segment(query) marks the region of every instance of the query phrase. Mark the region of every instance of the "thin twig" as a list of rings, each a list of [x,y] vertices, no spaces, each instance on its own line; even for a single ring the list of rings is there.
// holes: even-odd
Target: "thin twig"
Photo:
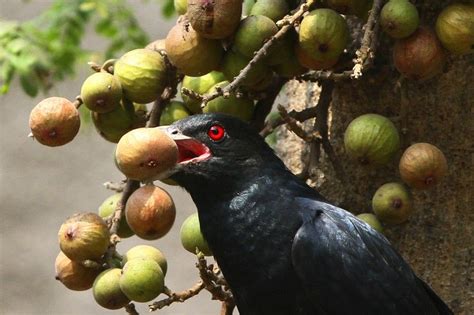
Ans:
[[[74,100],[73,104],[76,108],[77,109],[83,104],[83,100],[81,96],[82,95],[78,95],[77,97],[76,95],[75,102]]]
[[[147,123],[147,127],[156,127],[160,125],[159,123],[161,114],[166,105],[168,105],[171,99],[175,98],[177,91],[177,86],[179,82],[181,77],[178,77],[176,67],[172,66],[165,52],[164,51],[160,51],[165,61],[167,72],[168,83],[164,90],[158,99],[155,101],[151,111],[150,110],[149,118]]]
[[[136,309],[134,304],[132,303],[130,303],[124,307],[126,311],[129,315],[139,315],[138,311]]]
[[[202,253],[198,253],[198,262],[195,264],[199,271],[201,279],[202,279],[206,290],[212,294],[213,299],[228,302],[233,301],[233,297],[232,293],[228,288],[228,286],[224,278],[220,273],[220,270],[214,268],[214,265],[208,265],[204,255]]]
[[[119,183],[108,181],[109,182],[105,182],[103,185],[106,189],[114,191],[118,193],[124,192],[123,191],[125,187],[125,181],[123,181]]]
[[[316,139],[320,138],[320,136],[318,132],[314,133],[309,133],[304,130],[299,124],[297,120],[289,115],[288,111],[281,105],[278,105],[278,110],[280,113],[284,122],[285,122],[289,130],[290,130],[303,140],[307,142],[311,142],[316,140]]]
[[[232,315],[235,307],[235,303],[233,302],[222,302],[220,315]]]
[[[303,122],[309,119],[316,117],[317,113],[316,108],[316,106],[308,108],[300,111],[291,110],[293,111],[288,112],[288,115],[296,120],[300,122]],[[285,124],[285,120],[283,118],[279,117],[271,122],[267,122],[264,127],[260,132],[261,137],[265,137],[271,133],[278,127],[284,124]]]
[[[355,63],[352,72],[353,72],[352,77],[356,79],[361,77],[365,67],[372,63],[375,56],[374,52],[376,45],[374,45],[379,23],[377,23],[379,19],[378,18],[384,1],[380,0],[374,0],[367,22],[364,27],[365,29],[360,48],[356,52],[356,58]]]
[[[153,303],[153,304],[149,305],[149,310],[152,311],[158,310],[170,305],[176,302],[180,303],[185,301],[200,293],[204,288],[204,284],[202,280],[200,280],[194,285],[190,288],[181,292],[172,292],[166,287],[164,293],[169,297],[164,299]]]
[[[269,38],[265,43],[254,55],[250,61],[230,83],[220,90],[217,90],[209,94],[202,96],[202,102],[201,107],[205,107],[208,102],[220,96],[226,95],[234,91],[247,76],[251,69],[269,53],[269,50],[273,44],[284,36],[287,32],[308,10],[315,0],[307,0],[299,6],[295,13],[287,15],[277,22],[277,25],[281,25],[281,27],[276,34]]]
[[[255,107],[254,116],[252,120],[252,124],[256,130],[260,130],[264,127],[265,119],[268,115],[271,110],[275,100],[277,97],[282,87],[287,81],[287,79],[277,78],[272,84],[267,91],[266,97],[262,99],[257,102]]]

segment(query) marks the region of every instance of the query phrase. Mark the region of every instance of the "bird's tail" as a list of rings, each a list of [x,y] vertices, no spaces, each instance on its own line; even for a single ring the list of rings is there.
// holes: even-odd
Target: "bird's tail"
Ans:
[[[420,282],[427,292],[433,302],[438,310],[440,315],[454,315],[453,311],[452,311],[446,303],[435,293],[431,287],[422,280],[418,278],[417,278],[419,282]]]

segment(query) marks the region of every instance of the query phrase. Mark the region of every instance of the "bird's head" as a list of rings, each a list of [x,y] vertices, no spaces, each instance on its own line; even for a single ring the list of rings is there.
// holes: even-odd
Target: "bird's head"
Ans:
[[[282,163],[274,154],[272,150],[258,133],[248,124],[240,120],[227,115],[219,114],[204,114],[202,115],[194,115],[179,121],[167,127],[163,127],[170,137],[176,142],[179,152],[179,159],[177,164],[168,174],[182,186],[189,190],[191,186],[203,185],[207,186],[212,185],[229,185],[256,175],[264,168],[276,164],[280,167],[284,167]]]

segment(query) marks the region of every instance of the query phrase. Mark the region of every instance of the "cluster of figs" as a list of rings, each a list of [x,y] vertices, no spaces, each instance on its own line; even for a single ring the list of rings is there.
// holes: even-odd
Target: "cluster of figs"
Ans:
[[[372,207],[373,213],[360,213],[359,218],[365,221],[381,233],[383,231],[381,222],[390,225],[400,224],[408,220],[414,210],[413,206],[412,195],[408,187],[418,190],[422,190],[431,188],[438,184],[447,173],[448,168],[447,161],[442,151],[431,143],[413,143],[403,153],[399,162],[399,173],[403,182],[389,182],[378,188],[372,199]],[[363,166],[372,167],[379,167],[387,164],[392,161],[400,150],[400,136],[398,130],[390,119],[381,115],[372,113],[362,115],[350,122],[346,129],[344,136],[345,152]]]
[[[97,213],[91,212],[80,212],[69,217],[61,226],[58,233],[60,251],[55,262],[56,279],[69,289],[79,291],[87,290],[92,288],[93,297],[98,304],[107,309],[118,309],[124,307],[132,301],[137,302],[149,302],[165,291],[165,276],[168,268],[167,261],[164,255],[159,249],[149,245],[139,245],[131,248],[124,255],[120,255],[112,244],[112,239],[117,236],[121,239],[129,238],[135,235],[143,240],[155,240],[161,238],[169,232],[175,220],[175,205],[169,194],[162,188],[149,184],[141,187],[132,193],[125,206],[125,214],[118,223],[117,235],[113,236],[110,231],[110,223],[118,204],[122,198],[122,193],[116,193],[107,198],[99,207]],[[184,248],[193,254],[202,253],[207,256],[213,255],[201,233],[198,216],[195,212],[183,222],[180,233],[181,241]]]
[[[56,260],[56,278],[71,290],[86,290],[92,288],[95,300],[103,307],[113,309],[124,307],[131,301],[149,302],[163,292],[167,263],[160,250],[148,245],[139,245],[121,256],[115,249],[114,235],[110,232],[115,211],[119,206],[124,208],[117,232],[118,237],[125,238],[135,235],[145,240],[156,240],[169,232],[175,220],[175,205],[169,194],[152,183],[156,176],[174,165],[178,159],[177,145],[157,128],[144,128],[149,117],[147,104],[156,101],[173,81],[180,85],[181,97],[173,99],[162,109],[159,125],[167,125],[193,114],[212,112],[223,112],[249,122],[253,118],[256,101],[253,96],[270,87],[276,78],[294,78],[311,70],[332,70],[339,66],[342,54],[347,54],[351,38],[346,17],[351,15],[366,21],[372,5],[372,0],[317,0],[302,20],[274,43],[259,62],[253,62],[239,89],[242,93],[220,96],[208,102],[204,106],[186,90],[202,95],[224,88],[249,64],[257,51],[278,32],[281,26],[280,20],[297,8],[299,1],[290,0],[175,0],[175,7],[180,16],[165,38],[152,42],[147,47],[129,51],[119,58],[105,63],[84,81],[78,98],[73,102],[63,97],[48,97],[31,110],[29,123],[32,135],[38,142],[47,146],[61,146],[73,140],[79,131],[81,123],[79,105],[88,112],[97,131],[106,140],[117,144],[114,163],[127,178],[147,183],[135,191],[123,206],[121,192],[109,197],[99,208],[98,213],[84,212],[73,215],[64,222],[59,231],[60,252]],[[420,81],[432,78],[442,70],[448,52],[459,55],[474,53],[474,4],[467,2],[450,4],[439,13],[434,28],[421,26],[417,8],[409,0],[389,0],[383,7],[378,21],[386,34],[395,39],[393,61],[397,70],[407,78]],[[446,158],[439,149],[429,143],[415,143],[406,150],[400,159],[399,170],[403,183],[387,183],[376,191],[372,201],[374,214],[364,214],[360,217],[381,231],[380,221],[387,224],[398,224],[406,221],[413,210],[411,193],[405,185],[415,189],[427,189],[438,183],[447,172]],[[379,166],[389,163],[401,148],[398,130],[388,118],[374,114],[366,114],[351,121],[344,138],[346,152],[365,165]],[[212,255],[201,233],[197,214],[192,214],[181,226],[181,240],[184,248],[193,253],[197,251]]]

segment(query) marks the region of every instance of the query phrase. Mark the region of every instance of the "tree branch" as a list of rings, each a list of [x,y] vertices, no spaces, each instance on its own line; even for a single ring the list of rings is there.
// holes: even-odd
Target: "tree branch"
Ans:
[[[155,302],[149,306],[149,311],[155,311],[163,308],[177,302],[181,303],[187,300],[200,293],[205,287],[202,280],[197,282],[194,286],[188,289],[181,292],[175,293],[177,292],[170,292],[172,291],[165,286],[165,294],[168,295],[168,298]]]
[[[198,269],[206,290],[212,294],[213,299],[219,300],[225,302],[233,302],[233,296],[229,288],[225,279],[220,272],[219,268],[212,264],[208,266],[204,255],[202,253],[198,253],[198,262],[195,264]]]

